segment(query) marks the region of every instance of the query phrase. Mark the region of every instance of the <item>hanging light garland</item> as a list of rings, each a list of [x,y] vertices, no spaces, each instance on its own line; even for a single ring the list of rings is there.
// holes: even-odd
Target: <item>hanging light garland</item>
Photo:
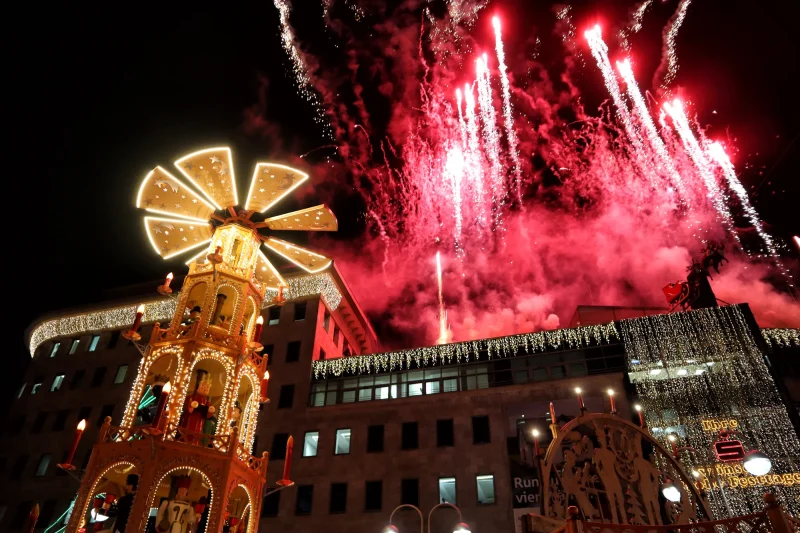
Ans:
[[[768,346],[789,347],[800,347],[800,329],[794,328],[767,328],[761,330],[762,335]]]
[[[773,492],[789,512],[796,515],[800,512],[800,484],[793,481],[800,478],[800,444],[772,376],[738,305],[624,320],[618,323],[625,347],[631,379],[635,385],[651,431],[665,446],[669,446],[669,436],[673,436],[680,447],[692,447],[679,454],[686,469],[707,473],[707,480],[703,482],[714,516],[742,515],[760,511],[763,507],[762,496],[765,491]],[[759,450],[771,459],[773,467],[768,476],[751,476],[744,471],[732,474],[725,469],[731,464],[720,461],[712,450],[715,441],[720,439],[719,429],[730,430],[730,438],[741,442],[746,450]],[[795,342],[792,335],[767,333],[773,343]],[[717,477],[721,480],[722,489],[717,484]]]
[[[398,370],[456,362],[477,360],[480,353],[485,351],[489,359],[513,356],[521,352],[528,353],[544,352],[550,349],[561,349],[582,348],[620,338],[613,323],[609,324],[540,332],[425,347],[385,353],[345,357],[333,359],[313,361],[313,370],[315,379],[330,376],[340,376],[345,373],[356,374]]]

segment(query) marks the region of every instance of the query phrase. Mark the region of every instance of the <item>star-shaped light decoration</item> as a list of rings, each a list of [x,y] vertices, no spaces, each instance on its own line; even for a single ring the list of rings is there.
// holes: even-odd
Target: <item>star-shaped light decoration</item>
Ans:
[[[180,173],[199,193],[161,167],[157,167],[145,177],[140,187],[136,206],[159,216],[146,216],[144,220],[146,232],[154,249],[164,260],[208,244],[213,239],[214,227],[211,221],[239,223],[258,230],[266,230],[268,234],[258,233],[265,247],[308,272],[313,273],[326,269],[333,262],[329,258],[270,235],[271,231],[337,231],[338,223],[334,214],[324,204],[256,221],[253,217],[268,211],[308,179],[308,174],[294,168],[278,164],[260,162],[256,164],[243,209],[237,212],[238,198],[231,150],[225,146],[193,152],[177,160],[174,165]],[[259,252],[256,276],[271,289],[287,285],[267,256]],[[166,202],[154,207],[155,196],[159,196]]]

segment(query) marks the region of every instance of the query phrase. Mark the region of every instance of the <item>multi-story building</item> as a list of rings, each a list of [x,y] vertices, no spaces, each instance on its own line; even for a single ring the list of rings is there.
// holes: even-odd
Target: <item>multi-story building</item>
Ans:
[[[713,361],[680,360],[647,361],[637,343],[636,331],[675,315],[657,315],[657,310],[596,308],[576,314],[573,328],[379,354],[376,336],[338,272],[332,268],[324,274],[284,276],[299,296],[283,305],[264,308],[262,341],[269,356],[269,403],[263,404],[253,453],[270,452],[268,483],[272,489],[282,476],[287,437],[294,436],[293,486],[269,494],[262,504],[260,526],[261,531],[380,531],[400,504],[413,504],[426,513],[441,502],[455,503],[475,532],[513,532],[520,514],[541,511],[538,475],[533,465],[533,429],[539,430],[538,446],[548,447],[551,405],[558,424],[580,414],[576,386],[588,411],[610,411],[608,389],[614,390],[618,416],[637,422],[632,404],[657,405],[661,397],[649,395],[650,386],[724,376],[730,369],[723,353],[710,353]],[[74,427],[81,418],[90,422],[76,456],[77,466],[85,466],[102,418],[120,419],[141,355],[137,348],[118,334],[129,325],[137,299],[66,312],[36,321],[28,332],[33,359],[10,414],[2,440],[4,468],[0,485],[0,530],[13,531],[21,525],[33,501],[41,503],[39,527],[53,533],[63,529],[64,515],[78,488],[78,479],[55,468],[71,442]],[[770,454],[782,479],[783,500],[796,496],[796,459],[783,457],[763,439],[748,432],[741,440]],[[692,439],[692,424],[705,422],[698,417],[671,421],[673,405],[647,416],[652,432],[666,443],[668,432]],[[734,333],[744,339],[757,339],[748,353],[758,362],[768,349],[745,305],[719,315],[744,317]],[[766,333],[772,344],[795,350],[800,344],[797,330]],[[444,507],[431,515],[433,531],[450,531],[458,516]],[[393,521],[403,531],[415,531],[420,517],[408,510],[396,513]],[[685,324],[712,316],[704,313],[680,313]],[[160,298],[163,316],[174,312],[174,300]],[[736,512],[747,509],[749,499],[741,497]],[[151,324],[161,317],[149,316]]]

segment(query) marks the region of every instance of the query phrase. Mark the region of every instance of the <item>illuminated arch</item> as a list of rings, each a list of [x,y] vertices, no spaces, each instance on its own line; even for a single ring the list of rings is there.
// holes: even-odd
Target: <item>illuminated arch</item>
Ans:
[[[228,412],[230,400],[235,379],[235,363],[232,357],[224,352],[211,348],[199,348],[192,353],[192,361],[184,373],[181,382],[181,394],[170,400],[171,410],[177,416],[172,421],[176,426],[183,411],[183,405],[188,394],[192,376],[198,363],[205,360],[213,360],[219,362],[224,368],[226,373],[225,386],[221,395],[221,401],[218,413],[218,421],[215,435],[221,436],[229,434],[229,416]],[[225,420],[220,420],[223,415]]]
[[[131,391],[121,424],[122,427],[132,427],[134,420],[144,388],[145,382],[150,369],[157,360],[165,356],[175,356],[177,365],[176,366],[173,380],[178,381],[180,377],[183,366],[183,359],[181,356],[183,352],[183,346],[179,345],[172,345],[162,347],[158,349],[152,350],[141,360],[137,376],[132,386]]]
[[[81,503],[77,502],[73,508],[73,514],[70,518],[69,523],[71,527],[74,524],[76,531],[85,525],[86,514],[90,503],[101,480],[106,474],[114,468],[121,465],[128,465],[133,467],[141,477],[142,471],[142,467],[134,458],[130,457],[123,459],[117,457],[111,459],[108,464],[98,468],[101,471],[95,476],[89,491],[83,494],[84,501]],[[75,514],[76,508],[80,508],[80,513]]]
[[[194,461],[187,460],[175,466],[169,466],[162,471],[156,472],[152,484],[148,493],[148,502],[147,509],[153,509],[157,491],[165,477],[177,471],[188,470],[199,473],[211,489],[211,498],[207,505],[209,509],[209,518],[206,524],[206,528],[204,532],[197,533],[204,533],[209,530],[209,526],[218,519],[219,511],[214,509],[214,503],[217,496],[218,487],[203,470],[192,464]],[[215,531],[212,527],[211,531]]]

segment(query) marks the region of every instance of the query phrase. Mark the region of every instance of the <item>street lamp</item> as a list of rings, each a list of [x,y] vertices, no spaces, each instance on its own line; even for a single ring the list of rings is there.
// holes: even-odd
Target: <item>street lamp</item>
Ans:
[[[743,466],[751,475],[758,476],[766,475],[771,469],[771,460],[763,453],[757,450],[752,450],[746,454],[743,460]]]

